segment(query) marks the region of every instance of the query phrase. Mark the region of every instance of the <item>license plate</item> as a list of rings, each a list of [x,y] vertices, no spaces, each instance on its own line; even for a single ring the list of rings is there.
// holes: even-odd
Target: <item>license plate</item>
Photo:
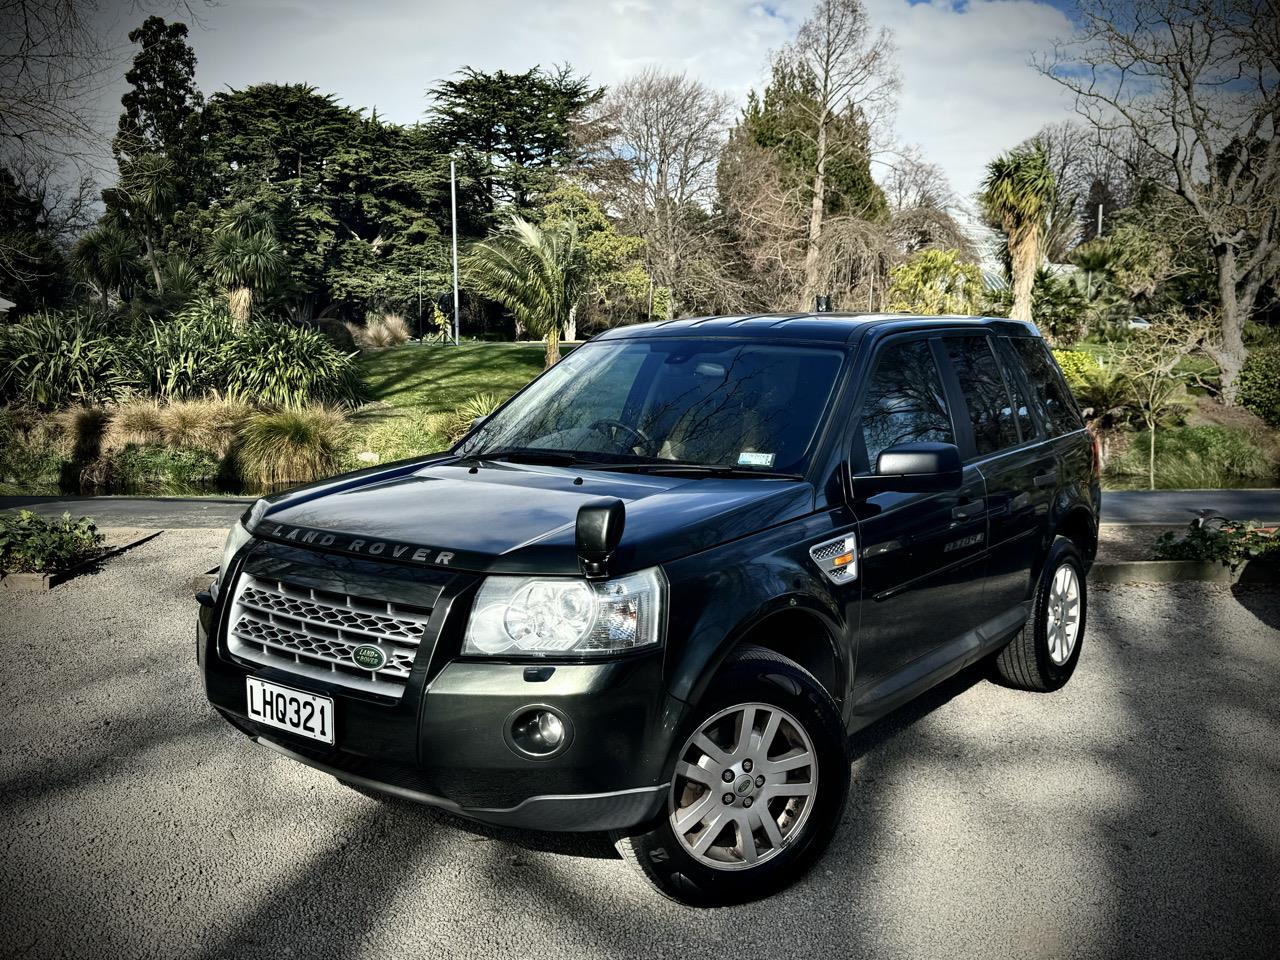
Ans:
[[[291,689],[251,677],[246,677],[247,709],[248,716],[255,721],[329,744],[333,744],[334,701],[330,698]]]

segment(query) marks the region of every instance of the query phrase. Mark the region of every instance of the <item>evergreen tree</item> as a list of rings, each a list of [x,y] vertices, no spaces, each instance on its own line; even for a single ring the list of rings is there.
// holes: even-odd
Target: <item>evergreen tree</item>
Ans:
[[[501,204],[512,204],[518,214],[527,210],[533,195],[546,188],[549,174],[577,157],[575,129],[587,108],[603,98],[604,88],[592,87],[587,77],[577,76],[567,64],[550,70],[535,67],[523,73],[486,73],[464,66],[456,79],[442,82],[428,92],[433,102],[429,118],[446,150],[461,154],[469,177],[483,184],[490,213]]]

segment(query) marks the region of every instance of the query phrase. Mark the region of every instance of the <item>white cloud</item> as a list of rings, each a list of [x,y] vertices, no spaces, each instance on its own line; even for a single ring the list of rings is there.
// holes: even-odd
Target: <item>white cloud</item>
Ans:
[[[363,0],[359,4],[337,0],[234,0],[204,9],[205,28],[193,27],[191,39],[199,60],[197,79],[205,93],[257,82],[308,82],[353,106],[374,107],[386,118],[409,123],[424,116],[426,88],[466,64],[482,69],[523,70],[535,63],[569,62],[601,83],[614,82],[649,62],[684,71],[740,98],[766,78],[769,52],[788,40],[811,6],[810,0],[442,0]],[[1029,54],[1071,30],[1065,15],[1051,6],[1031,0],[973,0],[960,11],[947,0],[910,4],[905,0],[866,0],[873,20],[891,28],[896,35],[903,85],[896,127],[901,141],[921,144],[929,160],[942,165],[961,194],[974,192],[986,160],[1067,113],[1068,105],[1056,87],[1028,65]],[[105,95],[118,103],[119,87]],[[117,26],[121,41],[129,24]]]

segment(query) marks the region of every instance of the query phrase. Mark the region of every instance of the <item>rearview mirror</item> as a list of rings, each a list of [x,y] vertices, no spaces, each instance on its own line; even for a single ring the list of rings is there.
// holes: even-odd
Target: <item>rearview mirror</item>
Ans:
[[[915,492],[940,492],[956,490],[962,485],[962,463],[958,449],[953,443],[919,442],[896,445],[879,452],[874,475],[855,477],[856,487],[859,493],[886,491]]]

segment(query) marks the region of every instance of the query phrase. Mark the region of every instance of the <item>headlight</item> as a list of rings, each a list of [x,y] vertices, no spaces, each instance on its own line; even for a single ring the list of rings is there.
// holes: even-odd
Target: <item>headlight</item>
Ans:
[[[665,579],[656,567],[612,580],[597,582],[566,578],[554,579],[499,576],[488,577],[479,592],[468,624],[462,653],[478,655],[584,656],[604,655],[658,645],[665,598]]]
[[[252,537],[242,522],[238,521],[229,531],[225,541],[217,578],[214,584],[215,588],[220,587],[224,580],[229,566],[234,556]]]

